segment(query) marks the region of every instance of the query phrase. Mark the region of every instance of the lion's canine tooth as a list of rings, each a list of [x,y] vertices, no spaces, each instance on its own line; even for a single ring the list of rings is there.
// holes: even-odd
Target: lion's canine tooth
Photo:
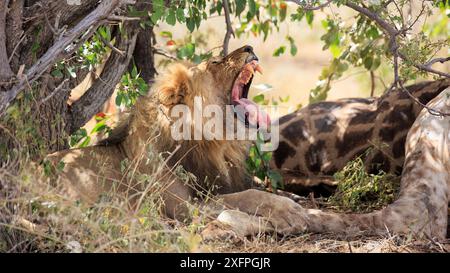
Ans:
[[[262,67],[258,64],[256,64],[255,69],[255,70],[261,74],[262,76],[263,72]]]

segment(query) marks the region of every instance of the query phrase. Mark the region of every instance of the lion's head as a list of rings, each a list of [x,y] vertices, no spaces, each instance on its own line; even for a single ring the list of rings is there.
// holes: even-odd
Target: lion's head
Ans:
[[[223,111],[222,125],[225,124],[226,107],[232,105],[241,111],[234,111],[234,121],[240,114],[240,121],[247,125],[260,126],[266,126],[270,121],[267,115],[260,111],[256,104],[247,98],[249,89],[256,70],[262,72],[252,46],[245,46],[236,50],[225,57],[214,57],[197,65],[186,63],[177,63],[172,65],[163,73],[156,78],[148,97],[142,98],[137,102],[131,118],[130,129],[125,141],[133,154],[142,149],[144,142],[149,139],[149,127],[156,126],[159,136],[154,146],[158,152],[171,152],[177,149],[177,153],[171,154],[169,161],[170,166],[180,162],[185,169],[196,175],[202,187],[211,188],[211,183],[218,186],[220,193],[239,190],[247,188],[248,184],[244,185],[245,175],[244,161],[247,154],[248,142],[242,141],[225,139],[227,125],[223,126],[217,125],[217,132],[223,130],[222,139],[218,138],[209,139],[202,136],[198,138],[195,134],[199,127],[194,126],[203,123],[214,116],[197,118],[195,112],[197,107],[202,111],[209,106],[213,106]],[[192,130],[187,134],[188,138],[178,139],[173,135],[173,125],[177,122],[173,114],[174,110],[184,107],[190,111],[190,115],[182,115],[178,118],[192,126]]]
[[[167,72],[162,75],[156,80],[153,90],[166,115],[170,114],[173,107],[181,104],[189,106],[193,110],[195,97],[201,97],[203,102],[204,106],[211,105],[221,106],[232,105],[239,110],[235,112],[246,125],[261,126],[265,126],[270,122],[269,117],[258,108],[256,104],[247,98],[252,80],[256,71],[262,72],[258,59],[251,46],[244,46],[234,51],[225,57],[214,57],[197,65],[179,63],[170,67]]]

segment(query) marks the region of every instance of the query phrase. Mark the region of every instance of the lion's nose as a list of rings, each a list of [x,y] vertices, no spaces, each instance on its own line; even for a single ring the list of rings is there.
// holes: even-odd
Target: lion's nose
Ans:
[[[255,54],[253,50],[253,47],[249,45],[247,45],[242,48],[242,49],[244,52],[249,53],[248,57],[246,59],[246,63],[248,63],[252,61],[259,61],[258,57]]]

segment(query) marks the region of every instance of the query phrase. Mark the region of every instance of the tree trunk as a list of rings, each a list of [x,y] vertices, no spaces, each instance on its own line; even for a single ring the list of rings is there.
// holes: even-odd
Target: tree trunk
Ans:
[[[64,47],[55,48],[62,51],[54,56],[49,54],[61,40],[73,36],[71,43],[77,47],[82,42],[92,36],[99,25],[107,23],[106,17],[117,11],[122,2],[118,0],[104,2],[81,0],[81,5],[69,5],[67,1],[47,0],[34,1],[18,0],[2,1],[0,3],[0,105],[5,97],[9,99],[7,90],[11,85],[2,85],[1,81],[10,81],[14,75],[20,74],[18,80],[25,83],[14,104],[21,114],[23,109],[31,108],[25,115],[20,117],[24,122],[18,122],[6,111],[0,111],[0,151],[0,164],[10,156],[16,142],[13,137],[22,143],[25,150],[33,150],[32,154],[38,154],[37,150],[55,151],[68,148],[68,136],[84,125],[92,116],[101,111],[104,104],[110,97],[122,76],[128,69],[130,61],[134,61],[145,81],[151,83],[155,73],[152,46],[152,28],[142,29],[137,21],[124,22],[122,34],[115,32],[116,46],[126,53],[124,57],[113,50],[100,76],[78,101],[69,106],[67,102],[71,91],[88,72],[87,70],[78,70],[76,79],[66,76],[61,78],[52,75],[53,63],[63,58],[69,59],[73,54],[67,55]],[[55,59],[51,63],[36,71],[37,78],[23,81],[25,75],[44,62],[42,56],[48,61],[49,56]],[[25,134],[22,139],[19,134],[12,136],[5,131],[32,130],[35,134]],[[138,0],[135,8],[149,10],[152,5],[143,0]],[[91,23],[85,29],[79,25],[83,22]],[[74,35],[77,29],[80,33]],[[103,12],[106,14],[95,14]]]

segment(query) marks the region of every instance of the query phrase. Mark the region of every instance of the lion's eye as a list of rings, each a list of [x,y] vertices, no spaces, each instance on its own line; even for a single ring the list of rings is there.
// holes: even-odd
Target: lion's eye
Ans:
[[[211,60],[210,63],[213,64],[217,64],[221,63],[221,59],[219,58],[215,58]]]

